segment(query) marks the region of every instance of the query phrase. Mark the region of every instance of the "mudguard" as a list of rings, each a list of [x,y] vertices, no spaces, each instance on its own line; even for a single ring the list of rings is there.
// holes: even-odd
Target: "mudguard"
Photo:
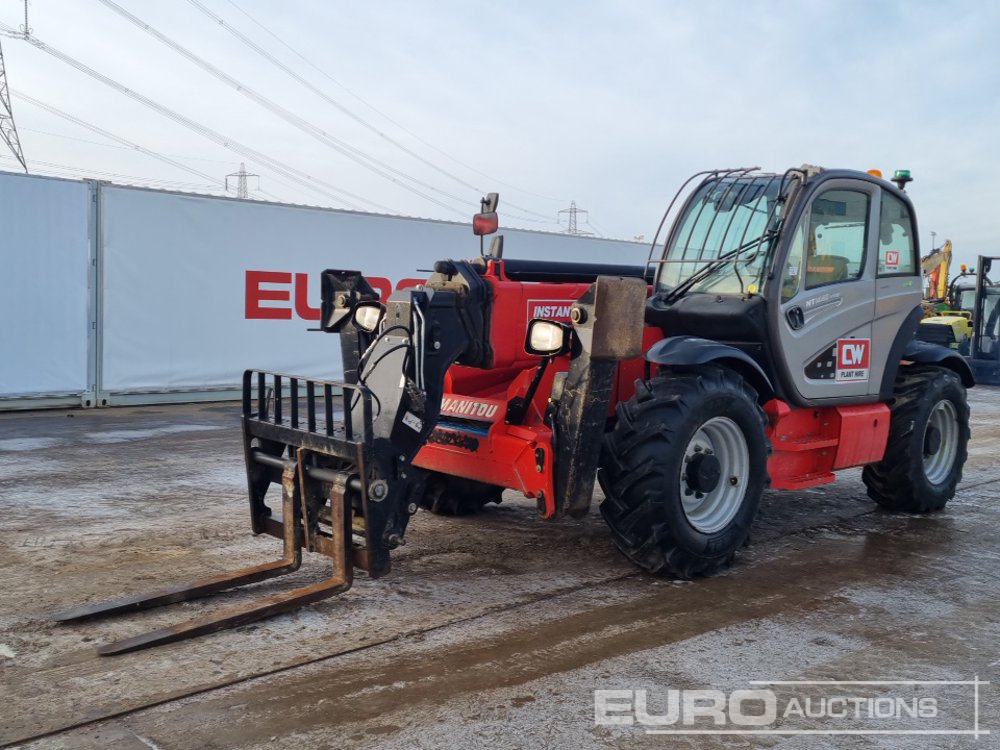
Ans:
[[[966,359],[953,349],[914,339],[908,342],[902,353],[902,360],[920,364],[936,364],[952,370],[958,374],[964,386],[968,388],[975,386],[975,379],[971,368]]]
[[[645,359],[651,363],[672,366],[685,366],[698,365],[716,362],[730,367],[740,373],[763,399],[774,394],[775,390],[768,376],[756,361],[746,353],[732,346],[703,338],[686,336],[675,336],[660,340],[645,353]]]

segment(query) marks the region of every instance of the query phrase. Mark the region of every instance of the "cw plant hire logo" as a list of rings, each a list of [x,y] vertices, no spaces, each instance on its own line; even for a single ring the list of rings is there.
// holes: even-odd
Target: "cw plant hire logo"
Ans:
[[[978,739],[991,733],[980,724],[980,705],[983,689],[991,683],[977,679],[969,680],[926,681],[749,681],[749,688],[726,691],[715,689],[594,689],[594,722],[599,726],[640,728],[648,735],[958,735]]]

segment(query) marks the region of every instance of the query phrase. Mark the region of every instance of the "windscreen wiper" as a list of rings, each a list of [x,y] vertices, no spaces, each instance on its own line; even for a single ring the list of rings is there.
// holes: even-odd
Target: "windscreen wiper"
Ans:
[[[732,262],[737,264],[739,260],[727,260],[732,256],[738,256],[745,250],[771,240],[779,234],[777,228],[766,231],[759,237],[729,251],[711,261],[699,270],[670,290],[664,295],[663,301],[668,304],[674,302],[689,291],[692,286],[710,275],[723,264]]]

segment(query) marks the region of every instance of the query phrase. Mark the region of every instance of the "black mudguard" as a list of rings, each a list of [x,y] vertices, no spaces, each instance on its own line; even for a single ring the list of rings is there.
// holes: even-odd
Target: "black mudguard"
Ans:
[[[715,362],[735,369],[764,399],[774,394],[775,390],[768,376],[756,361],[746,353],[736,347],[703,338],[687,336],[674,336],[660,340],[645,353],[645,359],[651,363],[669,366],[692,366]]]
[[[958,374],[965,388],[973,387],[976,382],[971,368],[966,359],[951,348],[914,339],[908,342],[902,353],[902,360],[919,364],[935,364],[952,370]]]

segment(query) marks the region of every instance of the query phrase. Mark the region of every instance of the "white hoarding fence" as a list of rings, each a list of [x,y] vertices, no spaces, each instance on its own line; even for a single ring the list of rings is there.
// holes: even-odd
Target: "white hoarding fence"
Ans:
[[[421,282],[436,259],[478,255],[479,243],[468,224],[402,218],[104,186],[101,190],[101,244],[103,257],[102,388],[113,394],[235,387],[244,368],[271,369],[322,377],[340,377],[339,338],[306,330],[318,326],[320,273],[325,268],[361,270],[382,293]],[[505,229],[505,254],[516,257],[644,263],[646,249],[631,243]]]
[[[37,402],[85,403],[91,382],[88,355],[92,334],[92,257],[91,253],[92,187],[89,183],[0,172],[0,237],[3,272],[0,276],[0,400],[0,409],[31,399]]]
[[[477,256],[480,244],[469,223],[414,219],[167,192],[95,183],[0,173],[0,228],[6,272],[0,278],[0,310],[6,325],[0,328],[0,409],[57,404],[100,405],[231,396],[245,368],[259,368],[332,378],[341,376],[339,337],[307,330],[318,326],[320,272],[328,267],[361,271],[382,294],[423,281],[436,259]],[[505,229],[505,257],[643,264],[647,249],[634,243]]]

